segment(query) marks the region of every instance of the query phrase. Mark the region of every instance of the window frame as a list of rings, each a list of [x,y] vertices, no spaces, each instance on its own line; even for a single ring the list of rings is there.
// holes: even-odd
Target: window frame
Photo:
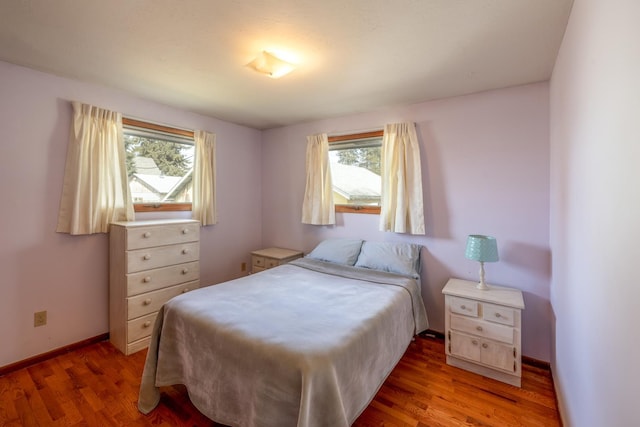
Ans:
[[[383,137],[384,133],[383,129],[379,130],[359,133],[330,136],[327,137],[329,145],[337,143],[342,143],[346,141],[369,138],[374,138]],[[382,211],[380,206],[360,205],[355,205],[335,204],[335,212],[338,213],[378,214]]]
[[[189,138],[195,142],[194,137],[194,131],[153,123],[127,117],[122,117],[123,133],[125,127],[130,127],[139,128],[172,135]],[[185,203],[133,203],[134,212],[157,212],[192,211],[192,203],[189,202]]]

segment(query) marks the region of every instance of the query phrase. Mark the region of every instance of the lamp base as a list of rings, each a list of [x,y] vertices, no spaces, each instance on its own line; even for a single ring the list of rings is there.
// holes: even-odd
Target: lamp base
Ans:
[[[485,285],[487,284],[483,282],[479,282],[476,286],[477,289],[482,290],[488,290],[490,289],[489,286]]]
[[[476,286],[477,289],[482,290],[488,290],[489,288],[486,284],[484,279],[485,277],[484,266],[484,262],[480,261],[480,272],[479,270],[480,277],[480,281]]]

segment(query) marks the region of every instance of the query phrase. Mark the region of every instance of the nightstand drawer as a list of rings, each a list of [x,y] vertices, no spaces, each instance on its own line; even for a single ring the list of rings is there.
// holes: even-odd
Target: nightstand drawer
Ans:
[[[159,246],[181,243],[199,241],[199,223],[185,223],[183,224],[176,224],[152,226],[140,227],[132,227],[127,230],[127,240],[126,249],[129,250]]]
[[[513,345],[514,339],[514,333],[513,328],[496,324],[492,324],[487,322],[455,315],[451,315],[450,324],[451,329],[475,335],[480,337],[492,339]]]
[[[252,266],[261,268],[265,268],[265,258],[261,256],[252,255]]]
[[[451,297],[450,310],[453,313],[474,317],[478,317],[478,310],[479,304],[477,301],[461,298],[455,297]]]
[[[515,310],[510,308],[486,303],[483,306],[483,319],[491,322],[498,323],[510,326],[515,326],[516,312]]]

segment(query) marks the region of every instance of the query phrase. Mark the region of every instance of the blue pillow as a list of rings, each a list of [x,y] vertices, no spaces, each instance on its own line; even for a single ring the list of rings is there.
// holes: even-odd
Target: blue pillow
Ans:
[[[363,244],[355,266],[389,272],[411,277],[416,279],[420,279],[420,255],[421,245],[405,243],[379,242],[374,242],[366,241]]]
[[[328,239],[323,241],[306,256],[310,258],[339,264],[353,266],[358,258],[363,241],[360,239],[338,238],[340,239]]]

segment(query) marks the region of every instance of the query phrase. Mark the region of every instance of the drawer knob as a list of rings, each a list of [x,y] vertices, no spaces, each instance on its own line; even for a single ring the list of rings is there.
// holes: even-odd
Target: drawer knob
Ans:
[[[501,314],[496,312],[495,315],[496,318],[500,318],[501,316]]]
[[[182,250],[182,254],[186,254],[190,251],[186,248],[185,248]]]
[[[143,235],[144,238],[149,238],[151,235],[151,233],[149,232],[145,232]]]
[[[487,347],[488,349],[488,344],[484,343],[483,342],[482,347],[486,349]]]
[[[186,288],[182,290],[182,293],[186,293],[189,292],[189,288]]]
[[[152,299],[147,299],[143,301],[143,305],[150,305],[152,301]]]
[[[147,254],[145,254],[143,258],[145,260],[149,260],[151,259],[151,255]]]
[[[182,234],[188,234],[189,230],[185,228],[185,229],[182,230]]]
[[[145,276],[147,277],[144,277],[143,281],[146,283],[149,283],[151,281],[151,277],[149,276]]]
[[[147,322],[144,322],[143,326],[144,328],[148,328],[151,324],[151,322],[149,321],[145,321]]]
[[[189,270],[187,268],[183,268],[182,270],[182,274],[187,274]]]
[[[474,340],[472,342],[473,345],[478,345],[478,341]]]
[[[465,305],[461,305],[461,307],[459,307],[463,310],[466,310],[466,306]]]
[[[480,331],[484,331],[483,330],[482,326],[478,326],[477,325],[476,330],[482,332]]]

